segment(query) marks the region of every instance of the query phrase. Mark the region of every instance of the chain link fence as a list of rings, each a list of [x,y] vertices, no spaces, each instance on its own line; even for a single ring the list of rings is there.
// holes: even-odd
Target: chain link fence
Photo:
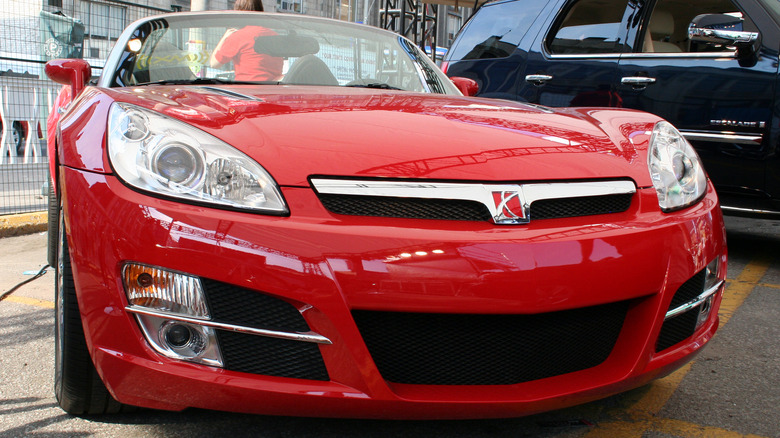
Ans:
[[[48,180],[47,134],[46,123],[50,108],[61,86],[47,79],[42,69],[46,61],[58,58],[84,58],[92,65],[94,75],[99,75],[109,51],[122,31],[130,22],[146,16],[189,9],[190,0],[139,0],[135,2],[115,0],[1,0],[0,5],[0,215],[39,211],[47,208]],[[227,8],[227,0],[221,0],[217,8]]]

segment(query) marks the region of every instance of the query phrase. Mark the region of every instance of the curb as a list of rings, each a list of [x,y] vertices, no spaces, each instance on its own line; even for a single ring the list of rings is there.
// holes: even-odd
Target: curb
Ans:
[[[25,213],[20,214],[4,215],[0,216],[0,238],[7,237],[24,235],[48,230],[48,215],[46,211],[41,212]]]

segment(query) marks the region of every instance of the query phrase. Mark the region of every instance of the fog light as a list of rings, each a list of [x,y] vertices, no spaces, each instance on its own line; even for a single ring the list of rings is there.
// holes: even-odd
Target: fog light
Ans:
[[[164,269],[135,263],[127,263],[122,270],[122,277],[129,305],[128,310],[135,313],[145,338],[155,351],[169,358],[200,363],[213,366],[223,366],[214,328],[200,325],[200,321],[210,320],[210,315],[201,283],[198,277]]]
[[[708,264],[705,270],[705,276],[704,293],[708,292],[710,289],[718,287],[719,283],[721,282],[720,275],[720,257],[716,257],[713,261]],[[699,313],[696,325],[696,330],[706,323],[710,316],[714,299],[716,294],[712,293],[699,305]]]
[[[209,327],[166,319],[162,317],[138,314],[137,317],[146,339],[155,350],[166,357],[209,365],[222,367],[223,364],[214,329]]]
[[[193,341],[193,333],[186,325],[173,323],[167,326],[167,329],[164,325],[164,338],[168,345],[175,349],[179,349],[185,347]]]
[[[698,330],[709,318],[711,312],[713,300],[714,296],[709,296],[700,306],[699,314],[698,316],[696,325],[695,330]]]

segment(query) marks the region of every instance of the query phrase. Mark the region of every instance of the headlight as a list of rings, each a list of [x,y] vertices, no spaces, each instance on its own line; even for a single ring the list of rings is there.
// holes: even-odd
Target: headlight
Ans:
[[[271,177],[260,165],[238,150],[213,136],[179,121],[140,107],[124,103],[114,103],[109,114],[108,151],[109,159],[118,176],[126,183],[136,188],[184,200],[209,203],[233,208],[244,209],[273,214],[284,214],[288,212],[278,187]]]
[[[686,139],[669,123],[663,121],[656,124],[650,142],[648,161],[649,171],[658,196],[659,205],[663,211],[668,212],[689,206],[700,200],[706,192],[706,176],[698,156]]]

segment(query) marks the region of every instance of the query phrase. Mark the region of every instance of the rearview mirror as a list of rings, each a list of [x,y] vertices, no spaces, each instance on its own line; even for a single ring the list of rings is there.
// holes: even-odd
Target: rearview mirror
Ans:
[[[71,95],[73,99],[85,88],[91,77],[91,68],[89,64],[82,59],[56,59],[47,62],[44,68],[45,74],[53,81],[60,84],[71,86]]]
[[[463,77],[451,77],[450,79],[456,87],[463,95],[468,96],[474,96],[478,93],[479,89],[477,82],[472,79]]]
[[[760,44],[760,34],[757,32],[743,31],[743,24],[744,20],[740,17],[726,14],[702,14],[695,17],[689,25],[688,34],[691,42],[728,46],[733,46],[737,48],[737,54],[742,66],[744,61],[749,63],[756,58]]]

